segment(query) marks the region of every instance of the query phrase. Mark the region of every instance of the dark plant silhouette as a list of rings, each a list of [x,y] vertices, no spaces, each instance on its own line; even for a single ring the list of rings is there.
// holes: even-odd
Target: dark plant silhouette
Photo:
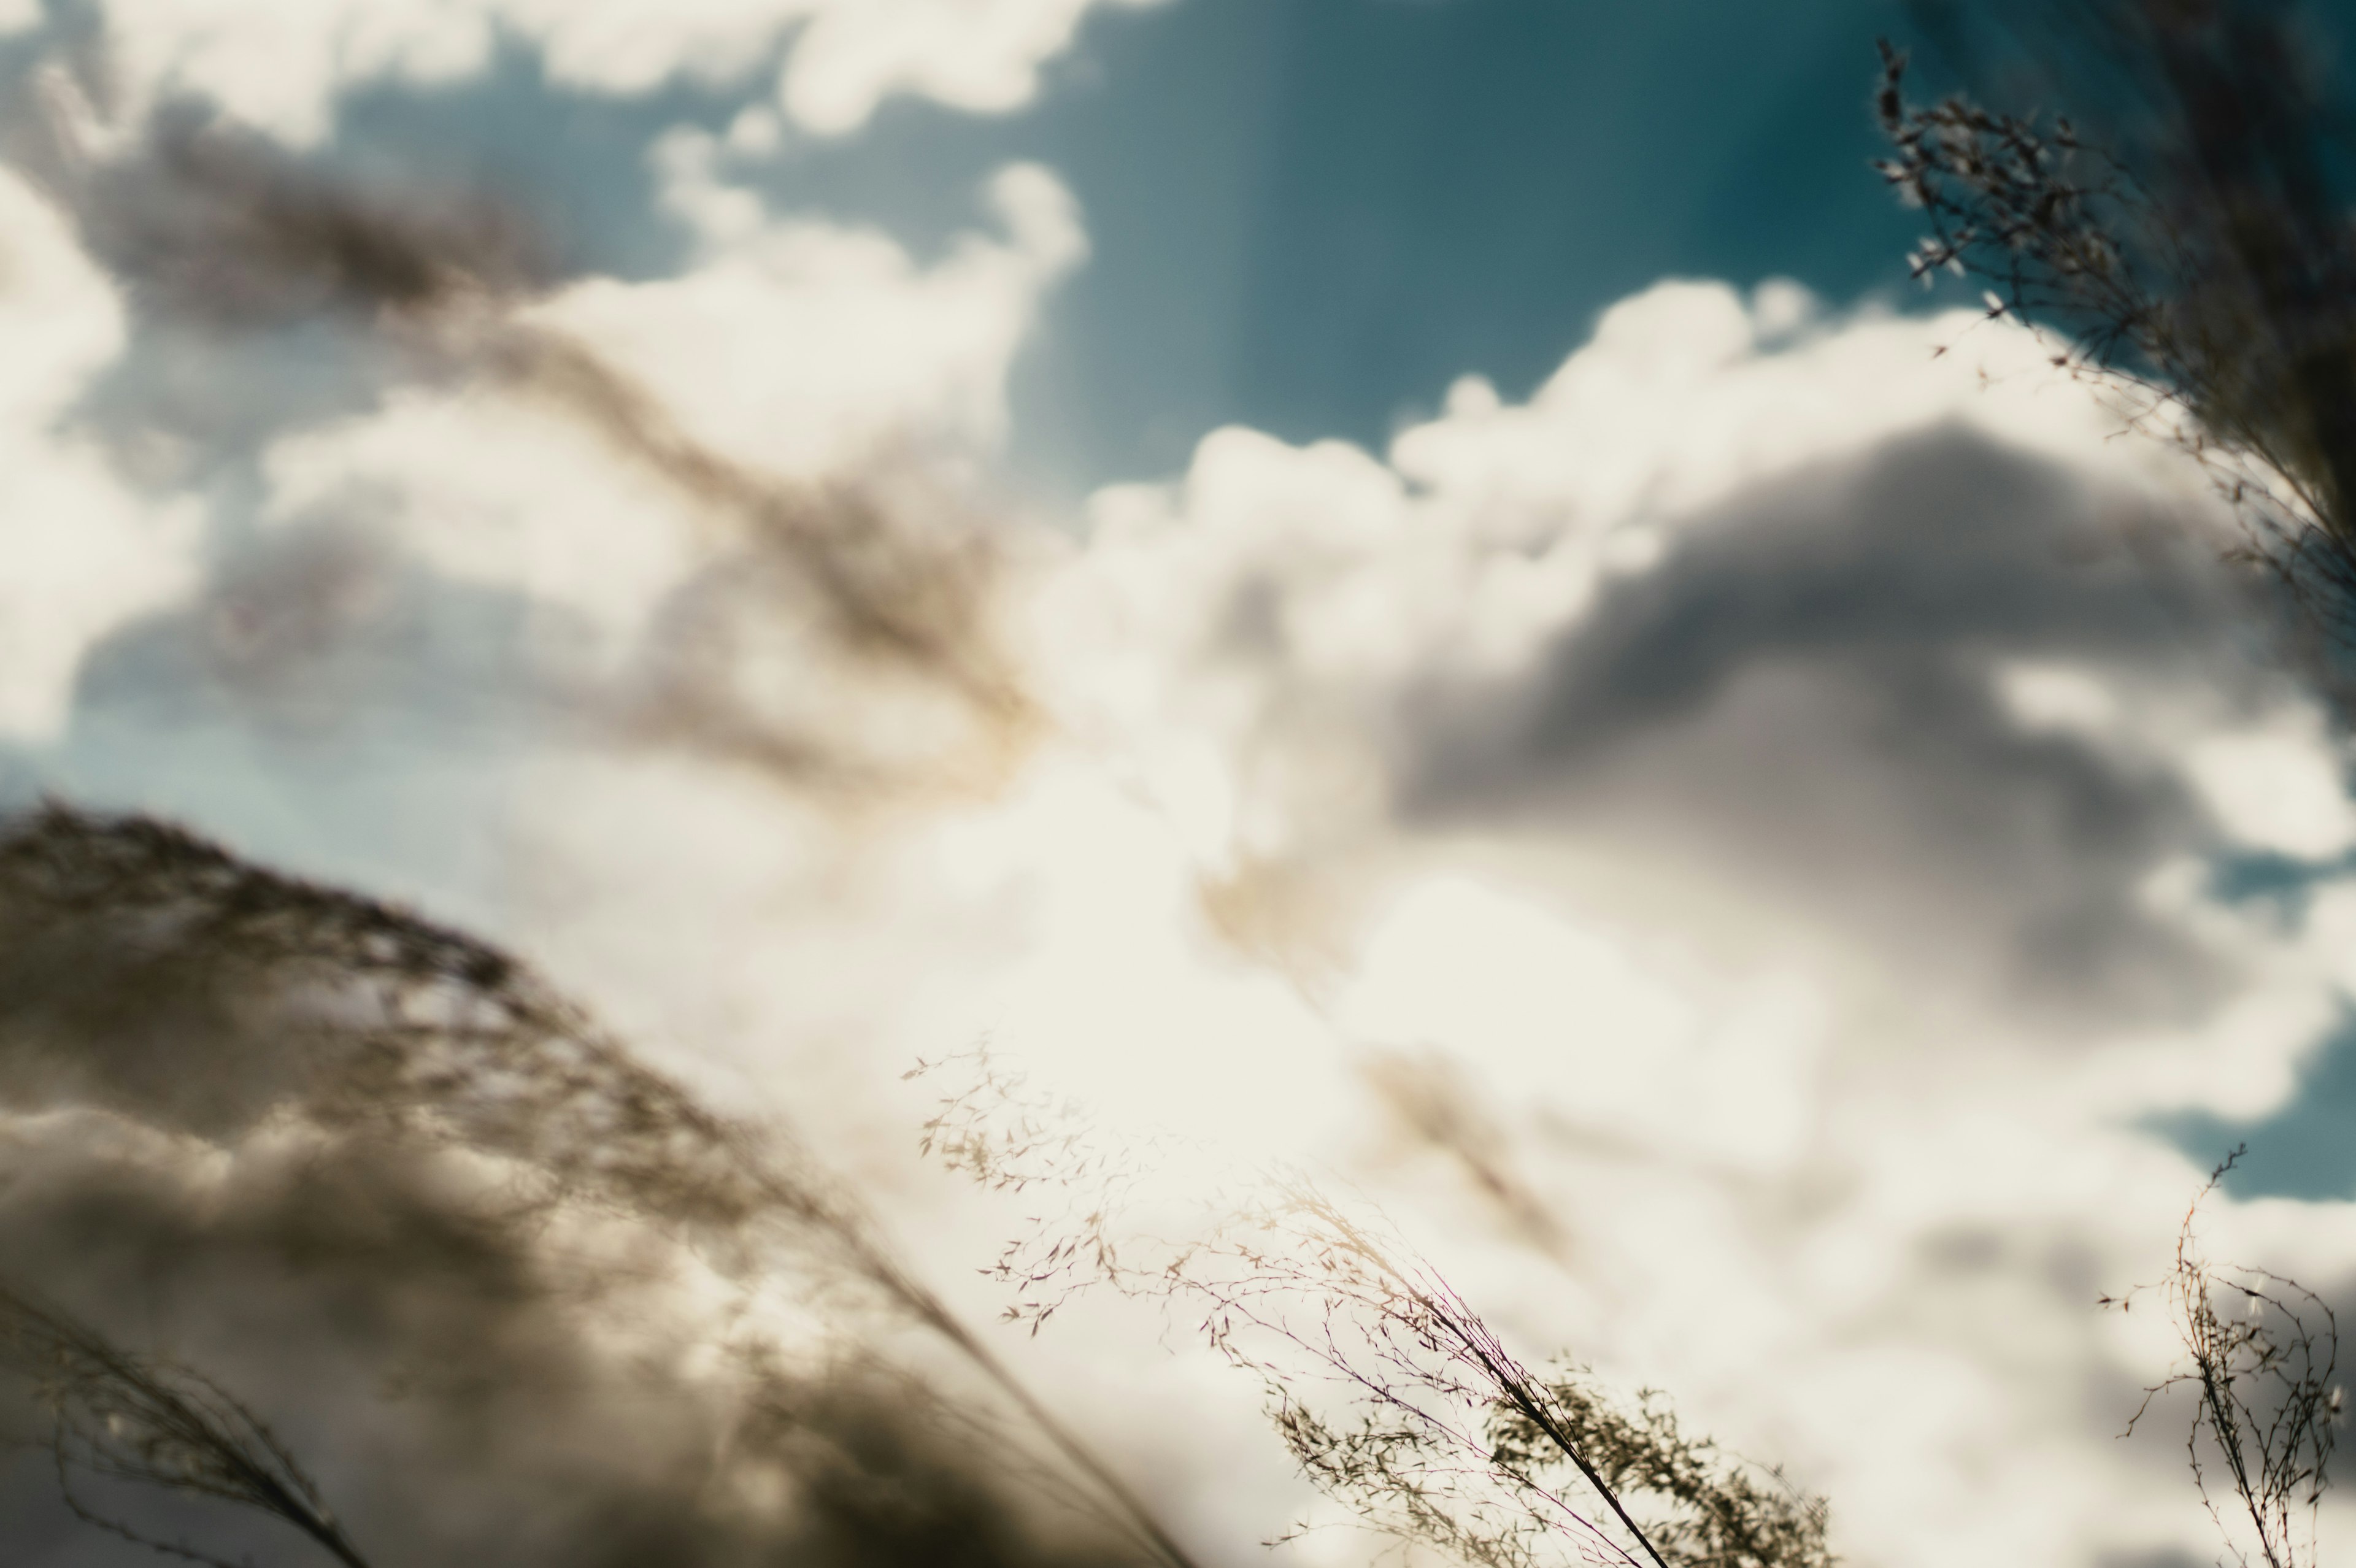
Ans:
[[[1183,1568],[1190,1560],[1143,1505],[886,1246],[865,1214],[772,1128],[720,1115],[641,1062],[523,965],[493,946],[375,901],[261,869],[180,830],[143,817],[96,817],[53,803],[0,832],[0,1066],[15,1104],[86,1104],[215,1134],[294,1115],[321,1128],[398,1146],[452,1148],[501,1162],[506,1203],[523,1210],[562,1204],[628,1217],[683,1243],[749,1295],[786,1288],[814,1291],[852,1317],[862,1305],[938,1338],[978,1371],[1048,1451],[1033,1462],[1011,1428],[993,1444],[1017,1470],[1063,1469],[1055,1490],[1156,1560]],[[173,1371],[147,1382],[280,1455],[241,1407],[194,1374]],[[18,1315],[63,1344],[68,1319]],[[299,1474],[286,1459],[282,1478],[300,1500]],[[192,1073],[189,1052],[216,1045]]]
[[[2201,1206],[2246,1150],[2243,1145],[2216,1168],[2187,1210],[2167,1279],[2101,1302],[2126,1312],[2144,1296],[2158,1295],[2180,1337],[2184,1363],[2149,1389],[2127,1427],[2131,1433],[2160,1397],[2179,1387],[2192,1390],[2196,1403],[2186,1441],[2190,1464],[2203,1501],[2241,1563],[2261,1563],[2267,1568],[2314,1568],[2316,1514],[2326,1488],[2344,1400],[2337,1377],[2337,1317],[2314,1291],[2265,1270],[2209,1263],[2200,1247],[2197,1222]]]
[[[0,1285],[0,1368],[27,1381],[50,1421],[48,1442],[66,1503],[83,1520],[143,1546],[216,1568],[240,1566],[185,1543],[150,1537],[87,1500],[74,1487],[78,1475],[225,1502],[273,1516],[305,1534],[348,1568],[369,1566],[298,1460],[250,1408],[214,1381],[176,1361],[134,1355],[55,1306]]]
[[[2098,379],[2130,423],[2175,443],[2209,468],[2249,527],[2252,552],[2275,567],[2334,635],[2349,619],[2356,546],[2356,240],[2340,185],[2350,148],[2287,10],[2258,0],[2074,0],[2040,14],[2041,29],[2013,52],[2038,60],[2040,83],[2081,115],[2000,112],[1961,92],[1923,106],[1904,97],[1908,56],[1885,43],[1875,111],[1892,152],[1878,167],[1929,230],[1909,261],[1918,279],[1950,272],[1985,283],[1988,315],[2022,321],[2044,333],[2055,365]]]
[[[1004,1316],[1037,1329],[1075,1296],[1096,1285],[1166,1302],[1193,1319],[1213,1349],[1262,1382],[1271,1417],[1303,1474],[1369,1527],[1478,1564],[1519,1568],[1570,1552],[1589,1562],[1674,1568],[1827,1568],[1826,1510],[1769,1471],[1721,1456],[1709,1442],[1684,1437],[1657,1392],[1623,1412],[1580,1372],[1537,1373],[1519,1361],[1472,1306],[1379,1219],[1353,1212],[1299,1173],[1267,1173],[1200,1202],[1194,1233],[1173,1241],[1139,1229],[1127,1214],[1173,1151],[1149,1143],[1129,1150],[1099,1144],[1071,1104],[1037,1094],[983,1050],[955,1060],[969,1073],[923,1129],[923,1150],[985,1188],[1066,1200],[1042,1209],[991,1270],[1016,1296]]]

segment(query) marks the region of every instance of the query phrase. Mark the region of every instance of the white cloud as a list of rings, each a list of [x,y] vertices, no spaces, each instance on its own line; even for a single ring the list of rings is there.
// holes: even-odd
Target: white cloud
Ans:
[[[799,125],[827,134],[857,129],[885,97],[905,92],[975,112],[1013,110],[1035,93],[1041,66],[1067,48],[1083,18],[1097,4],[1134,5],[1151,0],[678,0],[654,6],[634,0],[109,0],[105,11],[127,88],[138,101],[165,91],[192,91],[216,99],[236,115],[296,143],[313,142],[325,131],[333,96],[346,85],[384,76],[423,85],[463,78],[484,69],[502,32],[541,48],[556,80],[599,92],[646,91],[675,75],[736,80],[784,51],[778,101]]]
[[[2317,716],[2297,714],[2265,731],[2218,735],[2201,741],[2188,761],[2194,779],[2233,836],[2250,846],[2307,859],[2328,859],[2345,853],[2356,841],[2356,806],[2351,806],[2343,768]]]
[[[67,429],[70,407],[94,372],[116,354],[123,340],[122,309],[110,284],[80,253],[60,216],[19,177],[0,172],[0,328],[12,347],[0,368],[0,551],[9,565],[0,579],[0,733],[19,740],[52,739],[69,715],[75,671],[91,643],[130,618],[186,591],[195,578],[196,518],[187,505],[151,505],[124,485],[93,440]]]
[[[1004,236],[966,235],[933,267],[923,268],[883,231],[790,219],[763,223],[727,203],[733,191],[709,176],[710,142],[689,136],[665,144],[669,201],[701,222],[708,245],[699,262],[679,277],[638,284],[592,279],[552,300],[534,318],[593,342],[644,382],[700,436],[744,462],[785,473],[823,468],[884,442],[991,447],[1006,434],[1006,378],[1046,292],[1086,258],[1087,244],[1075,200],[1052,173],[1036,165],[1011,165],[991,178],[984,194]]]
[[[781,101],[798,122],[816,131],[839,133],[861,124],[888,92],[915,92],[965,110],[991,112],[1016,109],[1035,94],[1039,65],[1066,48],[1085,15],[1098,0],[840,0],[813,9],[813,19],[788,60],[781,84]],[[1113,4],[1151,4],[1153,0],[1108,0]]]
[[[576,422],[484,390],[439,393],[397,392],[380,411],[283,439],[266,456],[273,515],[282,524],[355,510],[393,531],[415,558],[456,580],[518,589],[540,603],[577,612],[617,645],[639,631],[650,608],[679,585],[705,554],[693,511],[658,480],[618,459]]]

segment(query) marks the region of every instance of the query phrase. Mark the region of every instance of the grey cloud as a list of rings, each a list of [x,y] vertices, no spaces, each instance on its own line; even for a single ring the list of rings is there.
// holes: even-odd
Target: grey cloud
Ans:
[[[2098,1559],[2098,1568],[2205,1568],[2205,1560],[2182,1547],[2166,1547],[2145,1550],[2107,1552]]]
[[[550,715],[560,703],[565,624],[561,613],[536,609],[510,592],[451,581],[402,557],[383,533],[358,519],[292,528],[221,554],[202,593],[191,603],[138,620],[91,649],[77,677],[76,710],[155,729],[234,720],[283,738],[332,735],[361,712],[399,713],[413,723],[495,741],[502,730]]]
[[[478,318],[543,293],[559,279],[540,233],[517,205],[483,189],[353,168],[325,155],[295,155],[200,101],[169,100],[127,133],[123,151],[83,148],[67,115],[37,112],[46,94],[31,83],[14,93],[16,161],[70,215],[90,256],[120,283],[130,308],[132,336],[122,357],[87,391],[78,416],[137,476],[166,485],[252,483],[242,470],[274,435],[371,407],[396,380],[448,378],[465,368],[444,338],[459,317]]]
[[[2227,583],[2196,544],[2143,552],[2099,528],[2086,490],[2022,454],[1954,428],[1914,437],[1786,481],[1682,528],[1665,560],[1607,588],[1598,605],[1513,682],[1411,693],[1397,763],[1405,815],[1427,825],[1490,818],[1631,839],[1751,874],[1818,916],[1837,917],[1944,970],[2067,1007],[2100,1006],[2114,1019],[2198,1006],[2222,976],[2136,904],[2138,885],[2163,858],[2215,838],[2180,777],[2074,734],[2025,731],[2003,708],[1993,680],[1999,659],[2058,659],[2255,699],[2262,681],[2226,631]]]
[[[824,803],[890,800],[938,788],[988,788],[1023,751],[1040,722],[997,628],[1001,568],[980,531],[918,519],[856,495],[798,497],[780,488],[760,499],[759,531],[721,549],[658,603],[641,631],[616,655],[575,612],[509,587],[456,581],[408,556],[365,494],[332,499],[313,515],[220,549],[193,599],[132,623],[90,649],[76,677],[71,731],[52,763],[70,773],[79,752],[111,732],[140,733],[151,756],[235,738],[268,751],[282,773],[378,736],[446,753],[478,768],[522,747],[552,743],[672,750],[748,769]]]
[[[295,157],[203,105],[167,102],[153,114],[129,154],[94,162],[68,140],[48,161],[51,184],[79,220],[86,245],[128,288],[135,304],[154,313],[233,330],[269,327],[327,314],[421,317],[459,304],[517,298],[542,290],[554,277],[537,236],[513,208],[480,194],[437,189],[427,184],[359,183],[350,174]]]

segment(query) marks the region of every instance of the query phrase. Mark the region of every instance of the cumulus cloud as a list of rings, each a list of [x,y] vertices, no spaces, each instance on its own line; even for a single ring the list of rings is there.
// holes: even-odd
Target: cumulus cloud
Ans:
[[[1964,325],[1868,320],[1777,347],[1730,291],[1673,284],[1622,305],[1526,407],[1506,408],[1477,382],[1458,388],[1448,416],[1401,435],[1387,464],[1341,445],[1295,450],[1240,430],[1210,436],[1182,483],[1100,496],[1098,545],[1073,573],[1072,624],[1118,606],[1156,628],[1136,664],[1066,652],[1165,749],[1187,734],[1232,756],[1244,785],[1215,829],[1233,860],[1285,855],[1356,822],[1562,827],[1730,878],[1752,864],[1789,919],[1815,909],[2009,987],[2046,964],[2085,1000],[2120,1005],[2103,982],[2117,966],[2142,1006],[2163,976],[2196,987],[2201,969],[2141,912],[2141,882],[2168,853],[2281,834],[2284,819],[2222,792],[2234,770],[2284,761],[2244,732],[2287,725],[2318,757],[2312,710],[2229,649],[2233,589],[2209,559],[2221,534],[2167,539],[2198,498],[2099,442],[2106,416],[2089,398],[2038,378],[2032,344],[1991,336],[1978,360],[1923,361]],[[2075,679],[2122,709],[2020,712],[2021,692],[2058,693]],[[2331,836],[2329,804],[2314,806],[2319,844]]]
[[[83,651],[105,633],[184,592],[195,579],[198,518],[186,501],[152,500],[117,475],[102,443],[70,426],[71,407],[91,376],[120,351],[124,334],[122,305],[107,277],[80,252],[62,219],[21,177],[0,172],[0,227],[7,248],[0,256],[0,317],[16,347],[0,376],[0,496],[10,565],[0,596],[0,732],[24,741],[52,738],[67,720],[74,675]]]
[[[1151,0],[705,0],[651,8],[625,0],[332,0],[317,5],[272,0],[112,0],[102,8],[117,90],[135,110],[174,94],[197,94],[292,143],[313,143],[327,131],[335,94],[354,83],[387,79],[422,86],[482,72],[504,37],[540,48],[555,80],[593,91],[643,93],[677,76],[730,82],[775,68],[778,102],[798,124],[828,135],[857,129],[887,96],[912,93],[967,111],[1000,112],[1020,107],[1036,92],[1041,67],[1068,47],[1083,19],[1098,4],[1135,5]],[[0,22],[24,29],[38,20],[27,14]]]
[[[880,231],[805,221],[768,220],[725,205],[741,195],[714,177],[711,138],[677,133],[658,151],[669,179],[666,198],[699,226],[705,251],[680,277],[640,284],[592,279],[546,304],[545,324],[598,344],[697,433],[736,458],[796,474],[839,464],[887,439],[991,447],[1005,435],[1005,377],[1048,292],[1087,255],[1076,202],[1052,172],[1034,165],[1012,165],[993,176],[983,193],[1001,234],[968,234],[932,267],[919,267],[903,247]]]

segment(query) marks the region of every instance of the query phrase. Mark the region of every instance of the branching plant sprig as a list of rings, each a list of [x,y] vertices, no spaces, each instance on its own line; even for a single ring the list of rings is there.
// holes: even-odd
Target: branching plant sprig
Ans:
[[[2179,1386],[2192,1388],[2197,1399],[2186,1442],[2190,1464],[2205,1506],[2244,1568],[2315,1568],[2316,1525],[2344,1403],[2337,1375],[2337,1317],[2316,1292],[2266,1270],[2211,1264],[2201,1252],[2197,1229],[2199,1209],[2246,1150],[2233,1150],[2194,1198],[2179,1230],[2173,1266],[2166,1280],[2101,1302],[2128,1311],[2137,1296],[2157,1292],[2166,1303],[2182,1344],[2185,1360],[2148,1389],[2126,1428],[2130,1434],[2161,1395]],[[2229,1514],[2246,1521],[2255,1557]]]
[[[1131,1292],[1161,1275],[1168,1263],[1137,1265],[1124,1252],[1117,1226],[1146,1195],[1149,1171],[1173,1150],[1171,1140],[1151,1138],[1112,1148],[1090,1136],[1080,1103],[1041,1093],[984,1045],[936,1062],[920,1061],[903,1077],[910,1080],[953,1067],[969,1078],[921,1126],[917,1151],[987,1191],[1022,1195],[1034,1211],[1024,1217],[1023,1232],[1005,1244],[988,1275],[1015,1292],[1000,1321],[1026,1324],[1033,1336],[1071,1297],[1099,1283]]]
[[[2130,174],[2102,149],[2087,146],[2066,117],[2041,128],[2035,118],[1997,114],[1958,94],[1926,106],[1909,103],[1902,95],[1908,56],[1884,41],[1875,111],[1893,154],[1875,165],[1908,207],[1921,211],[1930,230],[1907,258],[1911,276],[1928,286],[1941,272],[1987,283],[1989,313],[2057,321],[2083,334],[2065,351],[2106,365],[2126,352],[2141,355],[2158,368],[2176,358],[2160,298],[2120,236],[2153,228],[2150,199]]]
[[[1558,1424],[1616,1491],[1673,1499],[1678,1508],[1652,1530],[1655,1541],[1672,1562],[1721,1568],[1763,1568],[1773,1563],[1797,1568],[1828,1568],[1834,1561],[1826,1542],[1827,1504],[1792,1487],[1780,1470],[1750,1464],[1722,1454],[1713,1440],[1685,1435],[1661,1391],[1639,1390],[1633,1411],[1601,1398],[1583,1373],[1553,1377],[1546,1384]],[[1538,1470],[1558,1463],[1555,1439],[1515,1409],[1501,1408],[1493,1420],[1490,1437],[1498,1450]]]
[[[64,1311],[16,1290],[0,1286],[0,1368],[27,1380],[52,1421],[48,1442],[65,1503],[79,1519],[137,1544],[214,1568],[241,1567],[187,1544],[151,1537],[91,1505],[74,1486],[78,1475],[245,1508],[278,1519],[303,1533],[348,1568],[369,1565],[326,1501],[319,1486],[252,1410],[209,1378],[174,1361],[134,1354]]]
[[[1928,231],[1907,258],[1910,274],[1927,287],[1942,272],[1980,283],[1988,318],[2009,320],[2039,335],[2052,366],[2096,385],[2127,427],[2158,436],[2200,462],[2267,544],[2291,543],[2308,524],[2339,531],[2329,496],[2292,465],[2281,434],[2257,416],[2253,382],[2261,372],[2223,289],[2201,279],[2201,263],[2154,195],[2108,149],[2088,143],[2070,119],[1998,114],[1959,94],[1922,106],[1903,98],[1907,55],[1885,43],[1875,110],[1893,154],[1875,165],[1907,207],[1920,210]]]
[[[1037,1326],[1076,1294],[1099,1286],[1177,1308],[1215,1352],[1261,1381],[1274,1424],[1305,1477],[1367,1527],[1487,1568],[1531,1568],[1563,1556],[1627,1568],[1817,1568],[1829,1564],[1824,1508],[1679,1435],[1656,1395],[1625,1416],[1576,1373],[1541,1377],[1522,1364],[1458,1291],[1380,1221],[1353,1212],[1299,1173],[1271,1172],[1197,1201],[1190,1232],[1177,1241],[1150,1235],[1124,1211],[1146,1192],[1145,1164],[1110,1149],[980,1051],[968,1059],[973,1074],[926,1126],[926,1151],[989,1188],[1028,1194],[1060,1189],[1066,1207],[1040,1205],[988,1273],[1015,1292],[1006,1317]]]

